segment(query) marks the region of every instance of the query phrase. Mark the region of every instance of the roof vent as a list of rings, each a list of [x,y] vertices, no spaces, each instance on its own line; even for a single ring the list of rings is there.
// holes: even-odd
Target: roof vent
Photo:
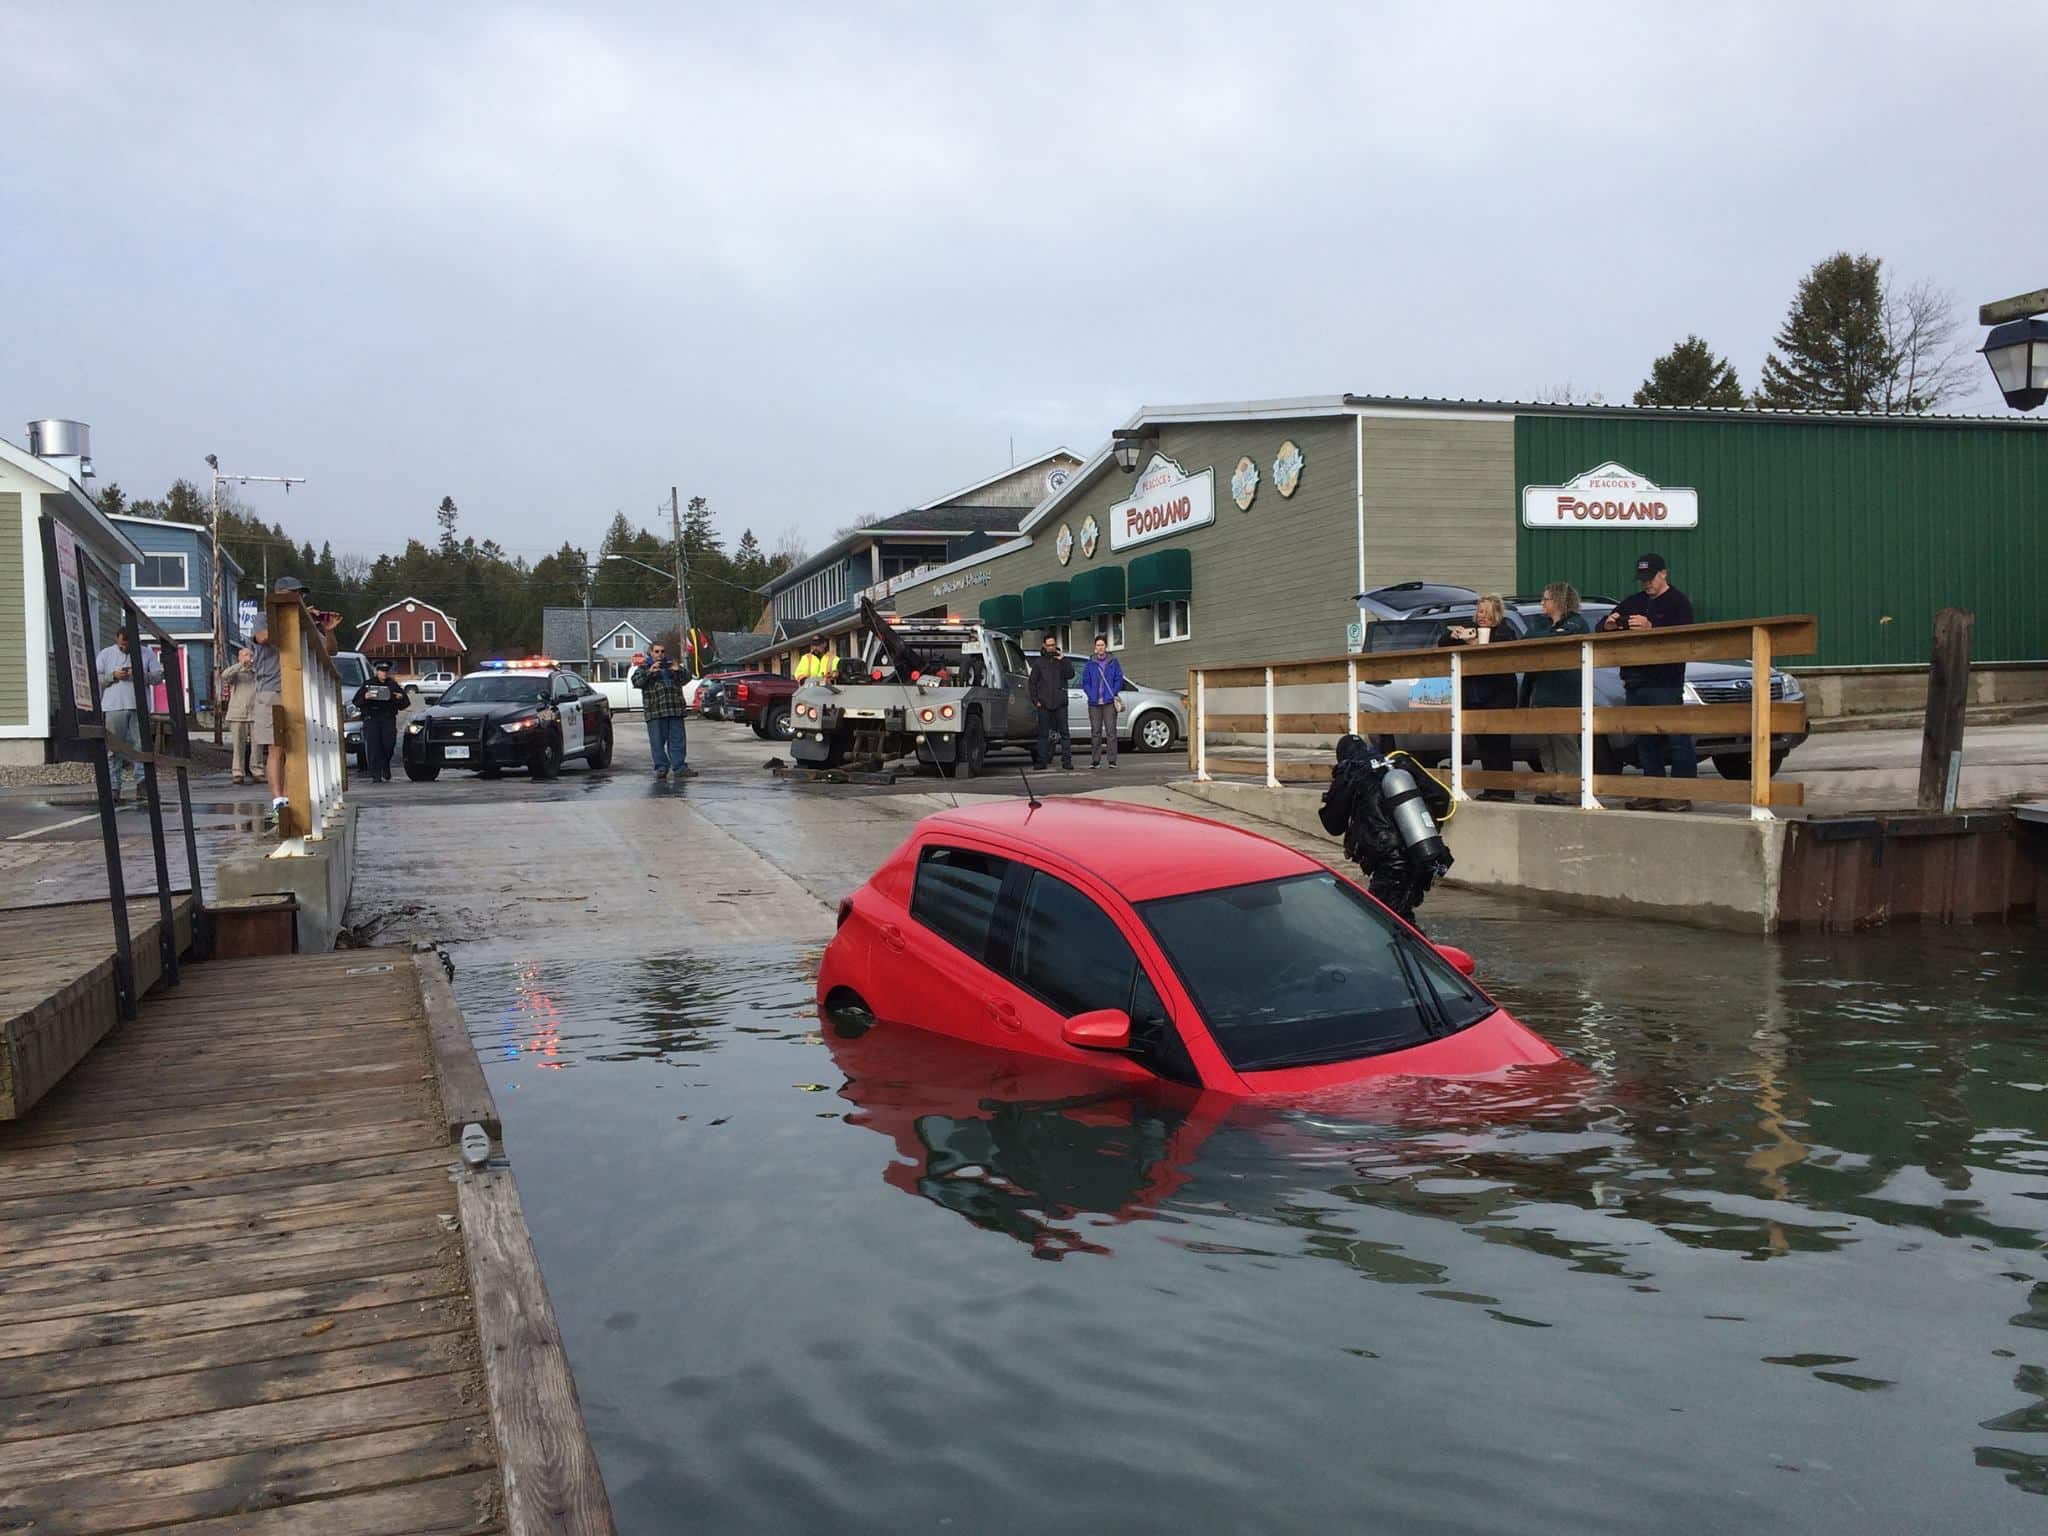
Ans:
[[[81,484],[94,475],[90,452],[90,429],[87,423],[63,419],[46,419],[28,422],[29,452],[64,472]]]

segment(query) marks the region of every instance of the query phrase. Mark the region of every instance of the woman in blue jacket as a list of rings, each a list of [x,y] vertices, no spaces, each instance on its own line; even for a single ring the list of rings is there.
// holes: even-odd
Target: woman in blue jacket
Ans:
[[[1109,766],[1115,768],[1117,760],[1117,716],[1123,705],[1120,694],[1125,679],[1119,661],[1108,654],[1107,640],[1099,635],[1094,642],[1093,653],[1084,666],[1081,681],[1088,708],[1090,728],[1091,769],[1100,766],[1105,747]]]

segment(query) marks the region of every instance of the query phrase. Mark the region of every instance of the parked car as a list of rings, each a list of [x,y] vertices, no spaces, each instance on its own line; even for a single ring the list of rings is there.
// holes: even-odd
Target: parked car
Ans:
[[[1124,707],[1118,714],[1118,739],[1138,752],[1165,752],[1187,734],[1187,710],[1178,694],[1146,687],[1127,677],[1119,694]],[[1074,658],[1076,681],[1069,691],[1069,723],[1078,744],[1086,740],[1088,731],[1087,699],[1077,680],[1086,657]]]
[[[737,669],[728,669],[695,676],[683,688],[686,709],[692,712],[702,713],[705,700],[705,691],[709,685],[726,681],[742,675]]]
[[[1438,645],[1446,626],[1472,619],[1479,593],[1438,584],[1406,583],[1364,594],[1359,603],[1369,616],[1365,637],[1365,654]],[[1360,709],[1380,716],[1420,707],[1447,707],[1450,697],[1448,678],[1388,678],[1361,679],[1359,689]],[[1753,679],[1747,662],[1693,662],[1686,664],[1685,704],[1748,703]],[[1698,756],[1710,760],[1725,779],[1748,779],[1752,765],[1749,736],[1697,736]],[[1400,747],[1429,762],[1448,758],[1449,734],[1415,734],[1387,728],[1386,721],[1360,722],[1380,750]],[[1618,773],[1634,758],[1629,735],[1617,733],[1595,739],[1595,773]],[[1618,666],[1595,669],[1595,704],[1600,707],[1619,707],[1626,701]],[[1525,638],[1533,620],[1541,615],[1540,600],[1510,598],[1506,620],[1514,638]],[[1808,736],[1802,731],[1774,734],[1770,748],[1773,774]],[[1773,700],[1799,701],[1804,692],[1791,674],[1773,668],[1771,690]],[[1582,599],[1582,613],[1595,629],[1615,605],[1614,599],[1594,596]],[[1534,766],[1538,737],[1519,734],[1512,739],[1515,757]],[[1476,760],[1476,747],[1467,743],[1467,760]]]
[[[1469,980],[1474,962],[1462,951],[1432,944],[1347,879],[1306,855],[1255,834],[1184,814],[1074,796],[1036,802],[1013,798],[927,817],[880,870],[839,905],[837,930],[822,959],[817,992],[821,1017],[867,1014],[1021,1055],[1095,1067],[1112,1082],[1173,1082],[1241,1097],[1297,1099],[1368,1078],[1482,1076],[1562,1058]]]
[[[352,702],[353,696],[368,678],[370,670],[369,659],[364,653],[338,650],[331,658],[340,679],[343,714],[344,751],[358,772],[365,769],[361,715]]]
[[[420,701],[429,704],[436,702],[458,678],[456,672],[443,670],[427,673],[418,678],[416,686]]]
[[[555,779],[565,759],[583,758],[594,771],[608,766],[613,756],[614,728],[610,703],[577,674],[545,662],[490,664],[457,680],[437,704],[419,711],[405,726],[400,739],[405,772],[414,781],[433,781],[444,768],[468,769],[493,779],[509,768],[526,768],[536,780]]]
[[[701,712],[708,718],[734,722],[745,721],[744,702],[739,691],[741,685],[750,682],[772,680],[777,675],[764,671],[747,671],[730,674],[712,681],[717,685],[699,696],[707,701]]]

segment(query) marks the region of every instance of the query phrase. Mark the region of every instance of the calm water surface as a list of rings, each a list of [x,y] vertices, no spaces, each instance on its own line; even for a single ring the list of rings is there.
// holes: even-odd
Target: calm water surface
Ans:
[[[1468,905],[1432,927],[1475,951],[1494,994],[1584,1067],[1483,1093],[1452,1087],[1303,1114],[1257,1117],[1215,1102],[1139,1098],[882,1027],[851,1039],[811,1015],[804,962],[784,952],[679,952],[648,961],[520,959],[484,946],[458,956],[457,987],[498,1089],[514,1165],[623,1529],[902,1531],[1257,1531],[1328,1525],[1402,1532],[2048,1530],[2048,949],[2035,929],[1918,931],[1772,942]]]

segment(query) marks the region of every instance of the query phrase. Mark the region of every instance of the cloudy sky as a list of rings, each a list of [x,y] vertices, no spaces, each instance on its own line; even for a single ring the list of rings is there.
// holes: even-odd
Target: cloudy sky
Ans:
[[[670,484],[710,497],[726,526],[819,540],[856,515],[905,506],[1061,443],[1087,454],[1137,405],[1355,391],[1522,399],[1562,385],[1626,400],[1655,354],[1692,329],[1732,356],[1748,388],[1801,273],[1840,247],[1953,291],[1975,346],[1974,304],[2048,283],[2048,204],[2016,181],[2034,97],[2020,62],[2048,55],[2048,9],[2034,4],[1313,5],[308,6],[0,1],[10,125],[1,220],[0,435],[21,442],[31,415],[89,420],[102,477],[151,493],[216,451],[227,468],[308,476],[304,490],[256,498],[297,534],[369,554],[431,529],[431,507],[454,495],[469,531],[533,556],[569,537],[593,544],[615,508],[651,521]],[[1959,409],[2002,410],[1988,387]]]

